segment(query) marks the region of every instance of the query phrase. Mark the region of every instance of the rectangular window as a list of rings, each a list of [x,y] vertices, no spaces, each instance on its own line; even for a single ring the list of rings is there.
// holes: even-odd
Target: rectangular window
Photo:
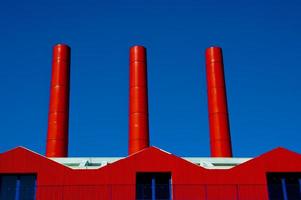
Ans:
[[[36,180],[36,176],[34,175],[18,175],[14,174],[10,175],[6,175],[0,174],[0,200],[34,200],[35,198]]]
[[[268,185],[269,199],[272,200],[300,200],[301,198],[301,173],[268,173],[267,176]]]
[[[171,174],[169,173],[137,173],[136,178],[136,200],[171,200]]]

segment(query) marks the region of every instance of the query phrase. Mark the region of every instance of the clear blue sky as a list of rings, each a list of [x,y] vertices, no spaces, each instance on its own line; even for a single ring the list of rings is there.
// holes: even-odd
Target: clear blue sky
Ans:
[[[21,0],[17,1],[2,1],[0,5],[0,95],[0,153],[18,146],[24,146],[44,155],[47,125],[52,46],[57,43],[68,43],[72,49],[72,55],[69,156],[125,156],[127,152],[128,128],[128,50],[130,46],[138,44],[146,46],[148,51],[149,107],[151,144],[180,156],[209,156],[209,142],[207,104],[204,59],[204,49],[212,45],[218,45],[223,48],[233,149],[235,156],[255,156],[279,146],[300,152],[301,130],[301,1],[224,1],[200,0],[166,1],[162,0],[146,1],[137,0],[123,1],[73,1],[52,0],[48,1]]]

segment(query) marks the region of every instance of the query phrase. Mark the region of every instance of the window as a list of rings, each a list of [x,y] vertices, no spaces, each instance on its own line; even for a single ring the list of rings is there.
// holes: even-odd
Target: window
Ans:
[[[267,175],[268,185],[269,199],[272,200],[300,200],[301,198],[301,173],[268,173]]]
[[[171,200],[171,174],[169,173],[137,173],[136,178],[136,200]]]
[[[0,173],[0,200],[34,200],[35,198],[36,179],[36,175],[14,175],[16,174],[8,175],[1,175]]]

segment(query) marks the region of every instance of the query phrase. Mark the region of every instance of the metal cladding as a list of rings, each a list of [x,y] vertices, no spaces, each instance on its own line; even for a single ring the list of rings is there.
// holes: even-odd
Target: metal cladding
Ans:
[[[49,105],[48,126],[46,153],[46,157],[67,157],[68,153],[68,132],[69,110],[69,92],[70,70],[70,49],[67,45],[59,44],[53,47],[52,72],[50,91],[50,101]]]
[[[230,133],[227,104],[226,89],[224,77],[223,60],[222,53],[222,49],[218,47],[211,47],[206,49],[206,68],[207,86],[208,100],[209,122],[210,135],[211,157],[232,157],[232,151]]]
[[[148,111],[148,102],[147,79],[147,70],[146,49],[142,46],[134,46],[130,48],[130,54],[129,63],[130,67],[129,78],[129,124],[129,144],[128,151],[129,155],[137,152],[145,148],[149,147],[149,134]]]

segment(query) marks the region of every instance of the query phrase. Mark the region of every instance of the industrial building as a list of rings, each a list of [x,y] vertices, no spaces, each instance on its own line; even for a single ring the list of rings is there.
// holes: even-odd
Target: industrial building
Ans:
[[[142,46],[134,46],[130,48],[129,64],[130,68],[129,77],[129,145],[127,157],[68,157],[68,128],[69,106],[70,54],[70,48],[63,44],[58,44],[53,48],[52,70],[46,151],[46,155],[41,155],[23,147],[17,147],[0,154],[0,200],[73,200],[77,199],[98,200],[301,200],[301,154],[279,147],[254,158],[233,158],[231,142],[223,64],[222,50],[218,47],[211,47],[206,50],[206,68],[210,137],[211,157],[179,157],[159,148],[150,145],[149,136],[148,109],[147,74],[146,49]]]

